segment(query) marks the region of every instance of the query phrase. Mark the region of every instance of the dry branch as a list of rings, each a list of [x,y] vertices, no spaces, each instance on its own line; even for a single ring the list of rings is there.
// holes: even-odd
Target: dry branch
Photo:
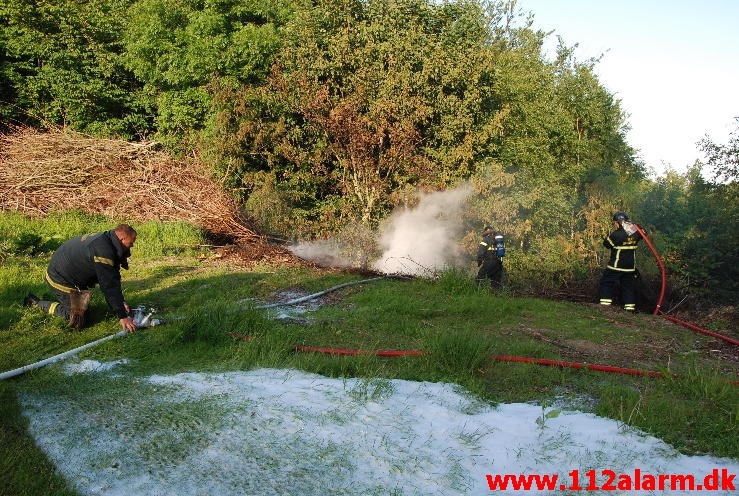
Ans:
[[[67,130],[59,129],[41,133],[29,128],[18,128],[7,134],[0,134],[0,209],[18,211],[31,216],[45,215],[52,211],[73,209],[141,222],[151,220],[169,221],[180,220],[191,222],[209,233],[241,241],[261,238],[250,227],[250,222],[232,198],[215,181],[211,180],[201,164],[194,160],[176,160],[160,149],[155,142],[139,143],[94,138]]]

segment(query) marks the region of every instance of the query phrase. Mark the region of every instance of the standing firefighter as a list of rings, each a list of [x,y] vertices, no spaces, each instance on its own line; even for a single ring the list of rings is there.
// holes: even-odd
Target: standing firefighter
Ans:
[[[635,280],[638,275],[635,266],[635,252],[638,242],[642,237],[634,223],[630,223],[626,212],[618,211],[613,216],[615,230],[603,240],[603,245],[610,250],[610,259],[602,275],[599,286],[600,305],[612,305],[615,286],[620,285],[621,300],[625,310],[633,312],[635,308],[635,293],[634,288]]]
[[[503,283],[503,269],[502,258],[505,254],[504,238],[502,233],[494,230],[492,226],[486,226],[482,232],[483,240],[478,244],[477,255],[477,264],[479,269],[476,278],[478,284],[483,282],[489,278],[493,287],[501,287]]]
[[[92,288],[98,283],[109,306],[117,316],[123,329],[129,332],[135,331],[137,326],[130,316],[130,308],[124,299],[121,287],[120,268],[128,269],[128,257],[136,239],[137,233],[132,227],[122,223],[113,230],[97,233],[87,234],[70,239],[61,245],[52,256],[45,275],[46,282],[56,295],[58,301],[40,301],[34,294],[29,294],[24,301],[25,306],[38,306],[47,313],[67,319],[71,327],[82,328],[85,324]]]

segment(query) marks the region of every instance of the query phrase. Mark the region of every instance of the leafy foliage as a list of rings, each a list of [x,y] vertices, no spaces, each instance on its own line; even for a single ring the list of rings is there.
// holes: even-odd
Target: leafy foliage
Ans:
[[[688,288],[736,292],[729,252],[716,248],[737,246],[730,227],[736,220],[737,137],[733,132],[728,144],[717,144],[707,137],[699,144],[714,175],[713,182],[701,180],[699,170],[682,177],[672,172],[653,182],[645,180],[645,167],[626,139],[628,124],[619,100],[600,83],[595,70],[599,59],[577,60],[575,48],[560,42],[552,61],[543,52],[548,33],[533,30],[530,17],[512,1],[476,0],[333,0],[268,2],[264,0],[111,0],[42,2],[9,0],[0,5],[0,86],[5,100],[0,110],[2,123],[61,124],[93,135],[131,139],[157,138],[173,151],[199,157],[221,178],[264,231],[289,237],[362,239],[397,207],[413,206],[420,193],[472,183],[474,192],[463,220],[468,248],[481,225],[494,224],[506,232],[515,279],[538,285],[554,286],[591,277],[602,265],[600,241],[609,229],[609,219],[615,209],[629,210],[662,244],[669,268]]]
[[[707,156],[708,165],[713,167],[714,180],[723,180],[727,182],[736,182],[739,178],[739,118],[736,118],[735,123],[736,129],[729,135],[729,144],[723,145],[714,143],[708,136],[699,142],[700,147]]]
[[[70,125],[80,130],[100,135],[133,137],[145,134],[149,128],[144,109],[136,97],[140,85],[123,64],[122,36],[125,24],[125,13],[134,0],[112,0],[39,2],[28,0],[7,0],[0,9],[0,33],[5,59],[2,68],[2,79],[13,98],[12,105],[18,111],[11,116],[21,122]]]
[[[702,165],[698,163],[684,175],[669,171],[655,182],[649,184],[638,208],[663,238],[663,253],[669,272],[675,275],[678,282],[699,297],[697,303],[712,299],[714,303],[723,302],[730,303],[736,296],[739,287],[737,283],[739,276],[734,261],[739,254],[739,239],[735,227],[739,217],[739,189],[736,181],[727,184],[707,182],[701,175]]]
[[[580,63],[563,47],[556,63],[547,62],[540,51],[544,33],[535,33],[528,27],[510,28],[518,18],[511,5],[460,2],[440,5],[404,0],[365,2],[332,0],[300,8],[285,29],[284,42],[269,80],[262,87],[217,87],[215,100],[220,110],[215,129],[214,158],[243,193],[250,207],[281,211],[284,221],[269,216],[269,227],[284,231],[286,226],[298,224],[305,236],[324,236],[353,221],[372,226],[397,206],[413,204],[417,190],[446,188],[473,179],[481,196],[473,221],[480,223],[494,211],[494,221],[509,222],[526,219],[507,227],[526,247],[528,233],[573,232],[582,227],[580,209],[588,204],[586,185],[612,177],[642,177],[644,172],[624,138],[624,119],[617,101],[599,84],[593,72],[593,62]]]
[[[283,46],[269,80],[263,87],[217,88],[216,98],[221,110],[216,134],[226,146],[217,146],[218,160],[229,167],[237,186],[257,195],[277,184],[272,200],[283,205],[313,235],[332,231],[349,219],[374,224],[396,205],[410,201],[417,187],[442,187],[468,175],[475,162],[476,143],[486,143],[503,115],[485,95],[493,90],[488,76],[494,51],[485,48],[485,19],[478,5],[470,3],[436,6],[421,2],[394,1],[384,2],[329,1],[301,7],[285,29]]]
[[[155,125],[161,137],[176,145],[178,140],[191,139],[193,133],[203,128],[209,117],[211,97],[207,87],[215,77],[233,84],[257,82],[265,77],[279,43],[277,29],[287,14],[286,4],[280,2],[225,0],[213,2],[190,0],[175,2],[164,0],[142,0],[135,3],[130,12],[131,17],[123,38],[127,65],[144,85],[146,103],[156,110]]]

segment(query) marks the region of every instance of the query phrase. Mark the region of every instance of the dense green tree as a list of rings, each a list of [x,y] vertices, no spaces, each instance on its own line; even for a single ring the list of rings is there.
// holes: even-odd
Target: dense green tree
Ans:
[[[352,0],[328,0],[302,7],[284,31],[284,45],[267,86],[248,89],[217,98],[222,107],[220,141],[234,145],[221,146],[220,162],[238,170],[236,178],[249,194],[261,197],[266,184],[279,184],[285,193],[280,197],[317,230],[331,230],[351,219],[371,224],[383,217],[391,207],[411,201],[418,187],[439,188],[469,177],[479,160],[492,148],[505,111],[493,97],[493,61],[498,52],[490,43],[487,15],[475,1],[435,5],[424,1],[384,0],[367,2]],[[300,198],[286,191],[302,191]]]
[[[646,225],[654,230],[659,239],[658,248],[674,284],[689,296],[693,296],[692,303],[705,302],[707,298],[712,298],[714,303],[729,302],[736,298],[739,287],[739,273],[735,261],[739,255],[739,236],[735,228],[739,219],[739,189],[736,181],[728,183],[716,183],[704,180],[702,172],[703,165],[698,162],[683,175],[669,170],[655,181],[647,183],[642,199],[637,208]]]
[[[510,113],[504,124],[497,159],[501,164],[491,182],[479,181],[482,186],[477,212],[481,217],[487,210],[494,223],[501,223],[522,250],[528,253],[531,265],[523,272],[535,273],[550,272],[552,280],[565,280],[600,262],[598,246],[608,228],[610,216],[619,202],[613,192],[624,189],[644,176],[643,167],[626,141],[626,121],[619,102],[600,84],[594,72],[596,60],[577,62],[572,49],[560,44],[555,61],[546,61],[541,49],[545,34],[532,31],[525,26],[508,32],[509,48],[498,62],[496,88]],[[508,175],[504,187],[496,186],[496,180],[502,174]]]
[[[279,27],[291,13],[290,2],[231,0],[204,1],[200,0],[140,0],[132,7],[124,38],[127,65],[143,83],[147,105],[154,109],[156,128],[161,138],[176,146],[195,146],[198,131],[205,127],[210,116],[212,100],[208,87],[215,79],[230,86],[261,82],[266,76],[280,42],[278,34]]]
[[[638,208],[649,220],[650,224],[659,230],[661,234],[671,240],[676,240],[682,237],[691,220],[688,216],[688,205],[690,185],[686,177],[673,170],[668,170],[661,176],[647,184],[647,191],[643,194]]]
[[[131,136],[144,133],[149,129],[144,110],[135,98],[139,85],[123,65],[121,38],[127,10],[134,0],[60,0],[54,1],[6,0],[0,8],[0,37],[4,57],[0,80],[7,89],[5,96],[13,99],[4,113],[11,114],[16,121],[34,123],[70,125],[80,130],[98,134]]]
[[[472,179],[478,195],[469,216],[472,224],[489,221],[502,222],[522,248],[538,250],[537,242],[547,240],[542,250],[551,251],[550,239],[562,237],[575,264],[592,252],[592,238],[578,235],[584,227],[595,233],[593,205],[597,204],[599,215],[614,206],[601,197],[595,204],[589,197],[589,191],[603,192],[615,185],[643,177],[643,169],[625,139],[625,118],[619,104],[594,76],[595,61],[577,62],[572,51],[561,46],[557,60],[548,62],[541,53],[545,33],[533,32],[513,2],[456,2],[435,4],[420,0],[326,0],[300,8],[283,33],[283,44],[268,82],[261,87],[221,84],[212,87],[219,111],[212,134],[212,159],[243,193],[249,207],[275,231],[298,223],[306,234],[327,235],[353,219],[370,225],[380,220],[394,207],[412,202],[418,189],[441,189]]]
[[[11,79],[12,72],[10,68],[10,61],[8,57],[6,47],[8,33],[6,12],[0,6],[0,96],[0,128],[0,132],[5,132],[7,125],[17,120],[17,111],[15,107],[18,101],[18,95]]]
[[[709,136],[699,142],[700,149],[706,154],[708,165],[712,167],[715,180],[722,180],[728,182],[739,180],[739,116],[735,120],[735,129],[730,134],[728,143],[724,145],[715,143]]]

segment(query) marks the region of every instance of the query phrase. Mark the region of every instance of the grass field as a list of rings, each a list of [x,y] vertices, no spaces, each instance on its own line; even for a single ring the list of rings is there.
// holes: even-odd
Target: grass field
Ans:
[[[547,301],[476,288],[469,273],[449,270],[427,279],[388,278],[345,287],[321,297],[311,313],[278,320],[272,312],[253,308],[295,294],[311,294],[346,282],[363,280],[359,275],[306,267],[283,267],[268,262],[247,268],[227,260],[212,257],[200,232],[182,223],[149,223],[136,226],[139,232],[129,271],[123,271],[124,291],[130,304],[153,306],[169,324],[142,330],[82,352],[79,358],[104,362],[127,359],[131,376],[185,372],[221,372],[261,368],[291,368],[332,377],[397,379],[457,383],[487,402],[535,402],[545,405],[564,397],[581,404],[581,409],[634,426],[671,444],[683,453],[705,453],[739,459],[739,388],[729,382],[739,380],[739,366],[716,352],[727,345],[648,314],[630,315],[592,305]],[[3,211],[0,215],[0,372],[26,365],[120,331],[99,292],[92,298],[92,325],[79,332],[69,332],[63,322],[21,305],[25,293],[47,294],[42,276],[51,253],[64,240],[75,235],[113,228],[117,220],[66,212],[39,221]],[[0,382],[0,465],[4,474],[0,486],[0,494],[54,495],[73,494],[29,436],[18,398],[24,394],[69,389],[81,394],[95,384],[64,382],[58,367],[49,366]],[[557,359],[663,372],[665,377],[646,377],[505,362],[493,358],[502,355]],[[296,345],[364,350],[418,350],[422,355],[385,358],[368,353],[357,356],[338,356],[294,351]]]

